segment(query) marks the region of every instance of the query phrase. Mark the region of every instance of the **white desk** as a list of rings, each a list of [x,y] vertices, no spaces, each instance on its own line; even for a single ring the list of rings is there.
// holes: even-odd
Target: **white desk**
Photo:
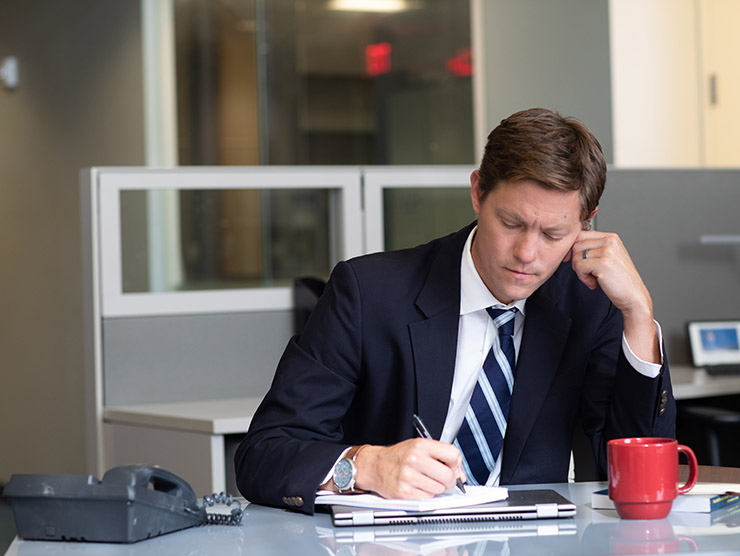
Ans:
[[[234,399],[209,400],[107,407],[104,411],[105,442],[104,451],[107,468],[130,463],[153,463],[170,470],[188,481],[199,496],[216,492],[238,492],[234,482],[232,460],[238,437],[229,442],[229,435],[240,435],[247,431],[253,415],[262,399],[256,398],[238,398]]]
[[[105,407],[104,414],[106,437],[105,455],[107,468],[129,463],[155,463],[180,475],[192,485],[196,493],[201,495],[224,491],[237,492],[233,476],[233,454],[237,441],[228,442],[229,435],[240,435],[247,431],[251,418],[260,402],[260,398],[239,398],[234,399],[194,401],[173,403],[132,405],[120,407]],[[685,366],[674,366],[671,370],[675,399],[688,399],[740,393],[740,376],[710,376],[703,370]]]
[[[707,397],[740,394],[740,374],[720,376],[711,376],[703,369],[699,369],[689,366],[681,366],[677,365],[670,368],[674,397],[678,400],[691,399]]]
[[[726,555],[740,553],[740,529],[731,522],[710,524],[712,514],[671,514],[667,519],[647,521],[621,521],[614,510],[592,510],[590,506],[591,492],[605,487],[605,483],[573,483],[537,486],[556,490],[578,505],[575,518],[540,520],[533,532],[524,532],[525,522],[507,522],[475,524],[476,531],[472,532],[421,534],[408,527],[397,529],[395,540],[382,535],[389,529],[369,527],[334,528],[327,514],[308,516],[283,510],[254,505],[247,506],[243,523],[236,527],[213,526],[193,528],[129,545],[14,540],[5,556],[30,556],[55,554],[115,556],[218,555],[244,555],[281,556],[295,554],[309,556],[382,554],[387,556],[415,554],[474,554],[499,555],[504,547],[513,555],[526,554],[576,555],[673,553],[693,550],[703,554]],[[736,514],[734,524],[740,523]]]

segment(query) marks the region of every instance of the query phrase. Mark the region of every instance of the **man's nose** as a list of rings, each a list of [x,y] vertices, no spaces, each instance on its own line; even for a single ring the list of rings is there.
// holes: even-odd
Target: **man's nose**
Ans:
[[[517,260],[526,263],[532,262],[536,259],[538,248],[538,244],[539,240],[536,233],[532,232],[525,232],[518,240],[515,247],[514,255]]]

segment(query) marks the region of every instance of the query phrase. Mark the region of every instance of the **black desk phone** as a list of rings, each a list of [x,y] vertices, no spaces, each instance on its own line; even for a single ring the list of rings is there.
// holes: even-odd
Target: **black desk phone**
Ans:
[[[91,475],[66,475],[14,474],[4,489],[3,494],[11,503],[19,536],[28,540],[53,540],[130,543],[195,526],[213,524],[235,525],[240,523],[243,513],[240,503],[225,493],[205,497],[201,506],[189,484],[175,474],[156,466],[128,465],[110,469],[100,481]],[[217,502],[228,506],[235,502],[238,506],[228,514],[206,512],[206,506],[212,506]]]

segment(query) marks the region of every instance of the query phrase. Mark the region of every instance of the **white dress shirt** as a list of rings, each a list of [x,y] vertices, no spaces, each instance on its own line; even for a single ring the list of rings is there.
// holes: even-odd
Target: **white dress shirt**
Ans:
[[[514,333],[513,337],[517,359],[519,353],[526,314],[526,299],[517,301],[507,306],[498,301],[484,284],[474,265],[471,252],[472,239],[477,230],[477,226],[471,232],[464,247],[461,264],[460,315],[455,368],[451,395],[446,418],[440,440],[451,444],[455,439],[462,423],[485,359],[497,334],[496,328],[486,309],[490,307],[506,309],[516,307]],[[629,348],[623,333],[622,344],[626,358],[633,368],[646,376],[653,378],[659,374],[661,365],[645,362],[636,357]],[[486,484],[497,485],[499,481],[502,457],[500,455]],[[656,331],[661,339],[660,328],[656,321]]]

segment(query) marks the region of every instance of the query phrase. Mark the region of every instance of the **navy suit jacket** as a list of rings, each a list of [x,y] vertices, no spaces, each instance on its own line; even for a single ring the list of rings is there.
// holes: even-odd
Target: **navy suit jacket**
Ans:
[[[289,341],[270,388],[235,456],[238,488],[252,502],[313,512],[315,491],[345,447],[360,444],[388,445],[413,437],[412,414],[418,413],[434,438],[439,438],[446,417],[454,373],[459,319],[461,255],[472,225],[456,233],[412,249],[369,255],[338,263],[303,332]],[[606,470],[606,442],[612,438],[635,436],[675,437],[675,406],[666,362],[655,380],[645,377],[630,367],[621,350],[622,316],[599,288],[592,292],[578,280],[569,263],[564,263],[528,300],[505,439],[500,484],[566,482],[575,422],[580,419],[601,469]]]

